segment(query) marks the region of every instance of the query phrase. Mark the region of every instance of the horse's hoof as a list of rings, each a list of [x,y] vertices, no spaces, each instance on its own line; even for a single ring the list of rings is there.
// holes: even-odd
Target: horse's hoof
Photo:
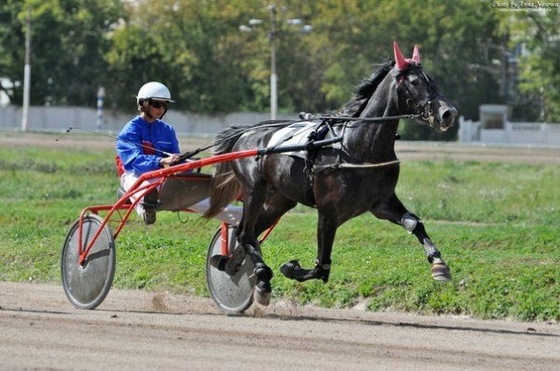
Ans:
[[[302,268],[297,260],[292,260],[282,265],[280,268],[281,273],[287,278],[295,280],[299,282],[303,282],[313,278],[317,279],[321,279],[325,282],[328,282],[329,270],[325,270],[321,267],[317,266],[313,269],[308,269]]]
[[[452,279],[451,272],[449,268],[445,263],[441,262],[442,263],[434,263],[431,268],[431,274],[434,280],[439,281],[451,281]]]
[[[261,284],[257,284],[254,288],[253,297],[256,302],[263,306],[267,306],[270,305],[271,299],[271,290],[270,283],[263,283]]]
[[[271,280],[273,277],[273,271],[267,266],[261,263],[257,263],[256,268],[255,266],[254,272],[257,277],[258,280],[267,282]]]
[[[221,271],[225,271],[226,264],[230,257],[218,254],[211,257],[209,262],[211,266]]]
[[[299,264],[298,260],[292,260],[280,266],[280,272],[286,277],[290,279],[294,279],[295,275],[295,271],[297,268],[301,268],[300,264]]]

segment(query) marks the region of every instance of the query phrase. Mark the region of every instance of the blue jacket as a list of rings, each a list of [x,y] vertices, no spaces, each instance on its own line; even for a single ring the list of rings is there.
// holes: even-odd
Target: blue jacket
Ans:
[[[144,173],[155,170],[160,168],[160,159],[167,156],[180,153],[178,142],[174,128],[170,125],[159,119],[151,123],[148,122],[138,115],[126,124],[119,134],[116,146],[117,153],[126,171],[133,171],[138,176]]]

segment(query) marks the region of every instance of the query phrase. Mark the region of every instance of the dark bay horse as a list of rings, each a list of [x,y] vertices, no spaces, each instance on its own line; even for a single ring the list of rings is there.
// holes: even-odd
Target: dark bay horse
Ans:
[[[435,280],[446,281],[451,279],[451,272],[429,237],[420,218],[407,210],[395,193],[399,172],[399,164],[394,148],[399,120],[403,115],[410,115],[432,127],[436,132],[443,132],[453,125],[458,111],[442,94],[434,80],[425,73],[420,63],[419,48],[415,46],[412,58],[405,60],[396,42],[393,42],[395,60],[387,62],[359,87],[351,100],[344,105],[329,126],[323,122],[323,138],[341,137],[340,143],[309,151],[305,157],[283,154],[266,154],[259,159],[247,158],[221,163],[216,166],[212,187],[211,207],[204,216],[211,217],[239,195],[243,194],[243,217],[236,233],[241,246],[230,256],[215,255],[210,261],[213,266],[232,275],[238,270],[245,256],[249,255],[255,265],[256,284],[253,298],[265,306],[270,302],[272,271],[263,261],[257,237],[299,202],[318,210],[318,248],[315,268],[305,269],[295,260],[286,263],[279,269],[286,277],[300,281],[320,279],[327,283],[331,266],[331,254],[337,228],[350,219],[367,212],[401,226],[407,231],[415,235],[423,246]],[[228,127],[219,133],[214,141],[216,154],[264,147],[274,133],[294,122],[267,121],[253,126]]]

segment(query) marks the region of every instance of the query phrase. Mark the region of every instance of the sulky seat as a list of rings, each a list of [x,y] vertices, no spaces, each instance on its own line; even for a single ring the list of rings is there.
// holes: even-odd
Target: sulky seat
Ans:
[[[212,176],[207,174],[191,172],[179,173],[168,177],[162,185],[159,194],[159,201],[158,210],[175,211],[186,210],[191,206],[209,197],[210,193],[209,187]]]

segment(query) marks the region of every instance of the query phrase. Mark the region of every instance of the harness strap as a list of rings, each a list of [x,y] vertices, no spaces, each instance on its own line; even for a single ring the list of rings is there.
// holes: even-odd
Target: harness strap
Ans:
[[[332,169],[332,170],[348,168],[376,168],[381,167],[388,166],[400,163],[400,160],[395,160],[379,163],[372,164],[372,163],[357,164],[349,163],[335,163],[330,165],[318,166],[313,166],[313,171],[317,172]]]

